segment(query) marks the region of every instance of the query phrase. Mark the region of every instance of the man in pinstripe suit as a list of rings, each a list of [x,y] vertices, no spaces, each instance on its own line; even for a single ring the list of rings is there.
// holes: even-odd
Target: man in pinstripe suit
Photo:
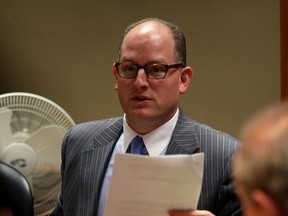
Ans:
[[[137,134],[143,138],[147,151],[150,156],[177,154],[191,154],[205,152],[205,164],[202,189],[197,210],[184,212],[170,211],[169,215],[217,215],[222,216],[241,215],[240,205],[234,193],[230,176],[231,159],[238,146],[238,142],[233,137],[197,122],[188,117],[179,106],[180,95],[185,93],[192,77],[192,68],[186,65],[186,47],[184,35],[177,26],[162,20],[153,18],[147,18],[129,26],[124,33],[119,49],[118,62],[113,65],[113,71],[115,79],[115,89],[118,93],[119,100],[124,112],[123,117],[113,118],[80,124],[71,129],[64,139],[62,150],[62,190],[59,196],[56,207],[51,215],[102,216],[109,186],[115,154],[129,152],[129,143]],[[140,215],[135,212],[135,216]]]

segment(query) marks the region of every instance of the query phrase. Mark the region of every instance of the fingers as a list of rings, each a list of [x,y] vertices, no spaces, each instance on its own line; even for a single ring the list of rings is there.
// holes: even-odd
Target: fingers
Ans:
[[[215,216],[215,215],[208,211],[202,210],[186,211],[176,211],[172,210],[168,212],[169,214],[169,216]]]

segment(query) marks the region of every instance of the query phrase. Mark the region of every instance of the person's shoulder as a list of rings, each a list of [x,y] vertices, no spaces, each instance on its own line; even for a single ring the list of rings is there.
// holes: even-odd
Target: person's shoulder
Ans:
[[[202,136],[209,137],[214,137],[223,141],[232,142],[238,143],[239,142],[236,138],[229,134],[223,131],[218,130],[206,124],[195,121],[195,125],[194,125],[196,132],[197,133]]]
[[[122,127],[123,122],[123,118],[121,117],[111,117],[113,118],[102,119],[85,122],[79,123],[74,126],[71,128],[71,132],[91,133],[93,131],[98,131],[113,126]]]
[[[239,147],[240,146],[240,142],[238,139],[227,133],[216,129],[206,124],[200,123],[196,121],[193,122],[195,122],[194,126],[196,135],[199,142],[201,151],[202,151],[208,154],[212,157],[215,158],[219,157],[218,158],[224,161],[229,161],[231,158],[235,153]]]

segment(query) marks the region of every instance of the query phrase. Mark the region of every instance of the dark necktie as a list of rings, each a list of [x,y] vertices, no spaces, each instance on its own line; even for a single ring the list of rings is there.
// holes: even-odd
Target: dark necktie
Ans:
[[[131,142],[130,144],[131,154],[146,155],[148,155],[148,152],[143,141],[142,137],[141,137],[137,135]]]

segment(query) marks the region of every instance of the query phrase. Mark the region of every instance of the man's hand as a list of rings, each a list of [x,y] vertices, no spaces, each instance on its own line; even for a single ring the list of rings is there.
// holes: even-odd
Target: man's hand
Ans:
[[[186,211],[180,211],[172,210],[168,212],[169,214],[169,216],[215,216],[215,215],[208,211],[202,210]]]

